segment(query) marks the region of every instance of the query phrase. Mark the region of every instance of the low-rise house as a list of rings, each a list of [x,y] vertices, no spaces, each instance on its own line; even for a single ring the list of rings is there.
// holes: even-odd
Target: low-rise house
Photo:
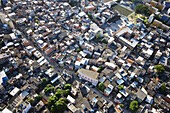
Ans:
[[[1,55],[0,53],[0,64],[2,64],[8,61],[8,59],[10,56],[10,55],[6,53],[2,53]]]
[[[35,48],[31,46],[28,46],[23,49],[26,51],[26,52],[28,56],[32,56],[33,54],[36,50]]]
[[[9,80],[7,75],[6,74],[4,70],[0,72],[0,85],[6,85],[7,81]]]
[[[21,103],[16,109],[17,112],[28,113],[28,112],[31,108],[31,104],[29,102],[25,101]]]
[[[106,89],[105,88],[104,94],[107,96],[109,96],[111,93],[113,89],[113,87],[110,83]]]
[[[76,108],[72,103],[69,103],[67,106],[67,107],[72,113],[76,113],[78,110],[77,106]]]
[[[144,101],[144,99],[145,99],[147,95],[140,89],[139,88],[136,94],[138,102],[142,103],[140,102]]]
[[[35,107],[36,112],[40,112],[44,109],[45,105],[43,101],[39,101]]]

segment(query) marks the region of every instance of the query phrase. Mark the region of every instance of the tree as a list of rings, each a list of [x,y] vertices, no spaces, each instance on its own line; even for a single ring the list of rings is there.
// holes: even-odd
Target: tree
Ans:
[[[0,43],[1,47],[5,46],[4,42],[2,41],[0,41]]]
[[[53,64],[52,66],[51,64],[51,68],[54,68]]]
[[[68,103],[68,99],[65,97],[61,98],[58,100],[65,101],[63,102]]]
[[[77,51],[75,52],[80,52],[81,50],[81,48],[79,48],[75,50]]]
[[[77,72],[74,74],[78,76],[78,72]]]
[[[133,101],[130,103],[130,107],[129,108],[133,111],[135,111],[139,108],[138,101]]]
[[[66,89],[64,95],[64,96],[68,96],[70,93],[70,89]]]
[[[118,105],[122,108],[124,108],[124,104],[120,104]]]
[[[100,90],[103,92],[104,92],[104,87],[105,89],[104,83],[99,83],[98,88]]]
[[[56,111],[56,108],[53,104],[50,108],[50,111],[53,113],[57,112]]]
[[[139,80],[139,78],[135,77],[135,81],[138,82]]]
[[[50,107],[55,104],[55,103],[58,99],[59,98],[55,95],[51,95],[53,96],[50,96],[47,102],[48,107]]]
[[[103,38],[101,41],[101,42],[106,44],[107,43],[106,39]]]
[[[58,112],[61,113],[62,113],[67,109],[67,105],[64,101],[60,100],[58,100],[55,104],[56,107]]]
[[[96,34],[96,36],[95,36],[97,39],[100,38],[100,34],[98,34],[100,33]]]
[[[42,78],[42,82],[41,85],[43,86],[47,83],[47,79],[46,78]]]
[[[98,71],[100,74],[101,72],[101,71],[105,68],[101,65],[100,64]]]
[[[61,89],[57,89],[56,93],[54,94],[59,98],[65,95],[65,91]]]
[[[149,16],[151,14],[147,7],[145,5],[141,4],[137,5],[135,8],[135,12],[141,14],[146,14],[144,15]]]
[[[155,65],[154,68],[158,71],[156,72],[160,72],[158,73],[164,72],[165,69],[164,68],[162,65]]]
[[[35,20],[35,23],[39,23],[39,20]]]
[[[122,85],[118,85],[118,89],[121,90],[125,87]]]
[[[64,87],[65,91],[66,89],[70,89],[71,91],[71,86],[73,85],[70,84],[66,84]]]
[[[163,32],[167,32],[167,29],[163,29]]]
[[[54,91],[54,86],[53,86],[50,84],[48,84],[44,89],[46,94],[48,92]]]
[[[166,86],[165,83],[162,83],[161,88],[160,86],[161,91],[165,91],[166,90]]]
[[[92,19],[92,15],[91,14],[87,14],[90,19]]]
[[[26,99],[26,101],[28,101],[32,106],[34,102],[34,100],[33,99]]]
[[[43,96],[41,95],[39,95],[36,97],[38,101],[42,100]]]
[[[145,16],[140,16],[140,19],[141,17],[144,21],[145,20]]]

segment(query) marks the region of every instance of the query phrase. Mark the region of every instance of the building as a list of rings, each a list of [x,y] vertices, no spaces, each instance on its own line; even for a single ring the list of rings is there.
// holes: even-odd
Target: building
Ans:
[[[29,102],[25,101],[21,103],[16,110],[18,113],[22,112],[20,113],[26,113],[30,110],[31,106],[31,104]]]
[[[110,83],[106,89],[105,88],[104,94],[107,96],[109,96],[111,93],[114,87],[113,87]]]
[[[1,71],[0,74],[0,86],[1,84],[5,85],[8,80],[9,80],[5,72],[6,71]]]
[[[8,58],[11,56],[9,54],[3,53],[1,54],[0,55],[0,64],[2,64],[8,61]]]
[[[79,69],[78,71],[79,75],[78,76],[83,79],[90,82],[94,85],[96,86],[98,83],[98,78],[97,80],[99,73],[89,70],[85,69]]]

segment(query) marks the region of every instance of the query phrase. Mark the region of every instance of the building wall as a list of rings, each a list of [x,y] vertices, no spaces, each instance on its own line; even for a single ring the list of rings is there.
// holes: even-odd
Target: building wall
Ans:
[[[27,113],[31,107],[30,102],[25,109],[24,109],[22,113]]]
[[[97,85],[98,81],[99,80],[96,80],[85,75],[81,73],[80,72],[78,76],[82,78],[87,81],[91,82]]]

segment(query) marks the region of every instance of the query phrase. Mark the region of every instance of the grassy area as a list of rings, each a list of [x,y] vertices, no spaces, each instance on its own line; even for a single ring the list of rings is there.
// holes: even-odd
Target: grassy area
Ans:
[[[127,16],[133,12],[119,5],[115,5],[112,7],[115,11],[116,10],[122,15]]]

